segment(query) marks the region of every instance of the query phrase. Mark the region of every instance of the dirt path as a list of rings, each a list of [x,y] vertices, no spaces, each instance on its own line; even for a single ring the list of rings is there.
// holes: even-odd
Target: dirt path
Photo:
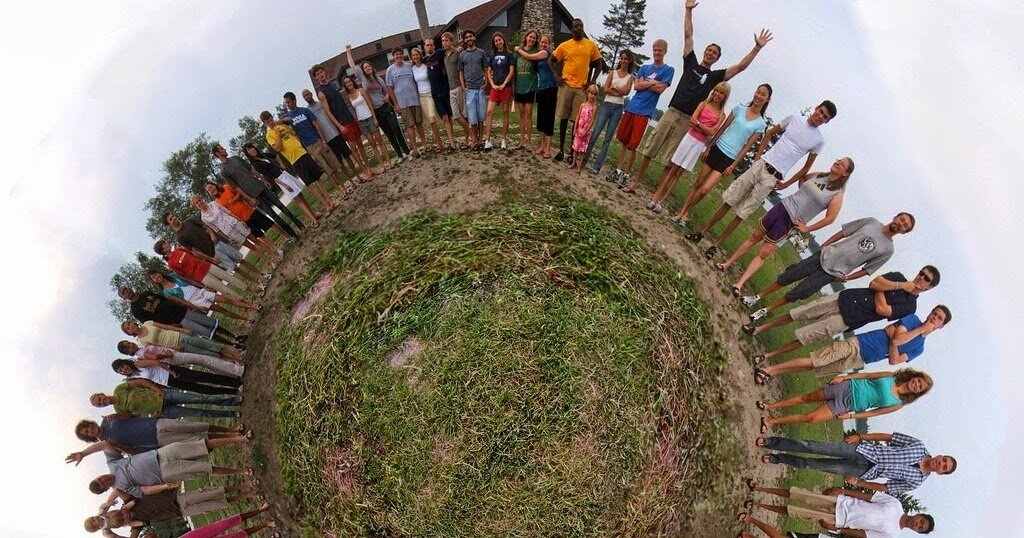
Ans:
[[[738,450],[741,466],[735,476],[716,485],[714,490],[701,495],[711,500],[698,504],[697,511],[679,524],[688,530],[686,535],[705,536],[731,535],[738,528],[733,522],[747,493],[740,480],[749,475],[764,483],[774,483],[782,475],[778,468],[759,465],[753,448],[760,414],[752,401],[772,395],[752,384],[753,371],[748,357],[754,353],[753,344],[744,340],[737,329],[746,319],[731,295],[726,279],[712,269],[696,246],[686,241],[666,213],[656,215],[643,207],[650,193],[625,194],[595,175],[567,170],[561,163],[538,160],[523,153],[509,154],[497,151],[486,153],[463,153],[433,157],[404,164],[360,188],[350,200],[290,249],[269,286],[262,318],[250,335],[243,417],[257,432],[255,451],[257,463],[265,462],[263,489],[272,493],[282,525],[288,530],[296,506],[289,505],[283,488],[273,432],[276,388],[276,362],[273,358],[273,335],[277,329],[291,322],[292,312],[284,310],[275,298],[286,283],[302,275],[307,263],[334,243],[336,234],[380,227],[411,213],[428,208],[441,212],[474,213],[496,203],[547,191],[592,202],[607,208],[630,224],[654,248],[666,254],[693,282],[699,298],[712,305],[709,325],[731,364],[722,388],[736,436],[742,443]]]

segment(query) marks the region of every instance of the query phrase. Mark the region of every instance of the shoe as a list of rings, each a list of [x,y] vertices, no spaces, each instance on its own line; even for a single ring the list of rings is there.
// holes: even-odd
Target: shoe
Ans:
[[[630,174],[621,174],[618,180],[618,184],[620,188],[624,188],[632,182],[632,178]]]
[[[574,155],[571,153],[565,157],[565,162],[570,165],[574,164]]]
[[[564,160],[565,156],[563,152],[559,151],[558,153],[553,156],[555,157],[553,157],[556,162],[560,162]]]
[[[660,203],[656,203],[652,209],[654,213],[658,214],[662,213],[664,208],[663,207]]]
[[[646,208],[650,210],[653,210],[655,203],[654,201],[650,201],[646,204]]]
[[[760,301],[761,297],[756,294],[752,295],[744,296],[740,299],[743,305],[749,308],[752,307]]]
[[[483,148],[484,151],[489,151],[494,148],[490,139],[489,139],[485,141]]]
[[[506,140],[503,138],[501,141],[500,147],[502,150],[506,150],[508,149]]]
[[[747,335],[749,336],[753,336],[755,332],[756,328],[756,326],[752,324],[744,324],[741,328],[742,332]]]
[[[278,248],[276,252],[279,257],[283,256],[284,255],[284,251],[285,250]],[[295,240],[289,237],[289,242],[291,242]]]
[[[606,180],[610,182],[617,182],[622,178],[622,173],[619,169],[615,169],[606,175]]]
[[[264,282],[268,282],[272,279],[273,275],[272,273],[266,273],[262,275],[262,279]]]
[[[677,219],[675,222],[678,227],[685,230],[687,228],[687,224],[686,220],[682,219]]]
[[[752,313],[749,317],[752,322],[755,322],[765,317],[768,312],[766,308],[761,308]]]

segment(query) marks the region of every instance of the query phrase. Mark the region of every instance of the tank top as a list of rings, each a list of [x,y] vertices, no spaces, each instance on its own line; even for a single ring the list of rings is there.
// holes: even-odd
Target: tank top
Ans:
[[[618,74],[618,70],[613,70],[609,75],[612,79],[611,86],[624,92],[629,82],[633,75],[619,76]],[[604,102],[619,104],[624,104],[624,96],[615,96],[608,94],[604,98]]]
[[[542,90],[558,87],[550,67],[545,59],[536,61],[539,83],[538,89]],[[548,49],[542,49],[550,55],[551,51]]]
[[[700,114],[697,119],[699,124],[708,127],[714,126],[720,117],[720,113],[713,110],[710,107],[706,106],[701,109]],[[692,128],[688,132],[690,136],[703,143],[706,143],[708,135],[696,129]]]
[[[431,86],[430,86],[428,69],[425,64],[420,64],[418,67],[414,65],[412,69],[419,95],[429,95],[431,92]]]
[[[338,85],[334,82],[330,82],[322,86],[317,86],[316,90],[323,93],[329,107],[330,111],[339,122],[343,124],[352,122],[353,118],[346,102],[339,90]]]
[[[361,121],[371,117],[371,112],[361,92],[357,92],[356,97],[349,100],[356,112],[357,119]]]
[[[792,221],[802,220],[806,223],[826,209],[832,198],[843,191],[842,189],[832,190],[826,188],[829,182],[827,177],[805,181],[796,192],[781,201]]]
[[[889,407],[901,404],[901,400],[894,395],[892,391],[895,381],[894,377],[886,377],[877,379],[850,379],[851,411],[860,412],[875,408]]]

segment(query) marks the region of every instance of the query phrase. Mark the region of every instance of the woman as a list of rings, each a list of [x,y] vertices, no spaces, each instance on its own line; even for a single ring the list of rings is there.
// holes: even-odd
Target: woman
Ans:
[[[254,499],[262,499],[248,482],[224,487],[211,487],[180,493],[170,489],[158,493],[148,494],[124,503],[120,509],[112,510],[86,519],[84,525],[86,532],[102,530],[105,537],[119,537],[111,529],[126,526],[133,528],[130,536],[137,537],[143,527],[183,517],[191,517],[208,512],[227,509],[229,504]]]
[[[823,389],[791,397],[775,402],[755,402],[760,410],[772,410],[810,403],[826,402],[811,412],[784,416],[776,418],[762,416],[760,432],[765,435],[772,426],[778,425],[804,423],[816,423],[835,418],[841,420],[873,417],[894,412],[924,395],[932,388],[933,382],[928,374],[909,368],[891,372],[859,373],[834,377]]]
[[[507,51],[505,38],[501,32],[496,32],[492,37],[492,53],[488,59],[488,64],[485,73],[486,79],[491,88],[487,103],[485,131],[485,150],[490,150],[493,146],[491,138],[494,111],[497,106],[501,106],[503,111],[503,127],[502,140],[500,146],[502,150],[507,149],[507,142],[510,120],[510,115],[513,89],[512,82],[515,75],[514,56]]]
[[[417,48],[413,48],[410,52],[410,57],[413,68],[413,73],[419,95],[419,101],[424,121],[429,123],[432,131],[435,150],[439,153],[443,152],[441,135],[438,125],[439,118],[433,100],[431,87],[428,72],[428,67],[423,62],[423,53]],[[421,125],[417,134],[422,138],[426,150],[429,151],[429,143],[427,143]]]
[[[239,527],[247,520],[269,509],[269,504],[264,503],[259,509],[230,517],[199,527],[180,536],[179,538],[243,538],[254,535],[265,528],[276,528],[276,523],[272,520],[250,527],[233,531],[231,529]],[[271,536],[275,538],[281,538],[281,532],[275,531]]]
[[[346,54],[349,66],[352,72],[358,76],[360,84],[370,98],[374,113],[380,128],[388,139],[398,158],[398,164],[404,159],[412,160],[410,148],[404,136],[395,111],[394,104],[390,102],[390,96],[383,80],[375,74],[374,68],[370,62],[364,62],[357,67],[353,58],[351,45],[346,45]]]
[[[539,41],[540,50],[532,54],[523,51],[519,52],[524,59],[536,62],[538,77],[538,90],[536,95],[537,111],[536,128],[541,134],[540,141],[534,154],[544,159],[552,158],[551,145],[554,129],[554,120],[557,97],[558,85],[546,60],[551,53],[551,37],[542,34]]]
[[[533,106],[538,88],[538,76],[536,63],[525,56],[535,54],[538,50],[537,46],[539,33],[534,29],[529,29],[523,37],[522,45],[515,47],[515,79],[514,100],[518,108],[520,129],[519,142],[514,149],[524,149],[532,152],[532,128]]]
[[[268,261],[275,264],[280,261],[275,248],[268,245],[255,236],[247,225],[221,205],[209,203],[198,195],[192,195],[191,204],[199,211],[202,222],[211,228],[214,232],[234,245],[244,245],[250,249],[250,253],[257,257],[266,257]]]
[[[620,52],[617,68],[606,76],[604,83],[604,90],[605,96],[601,104],[587,150],[585,159],[589,160],[593,150],[602,131],[605,130],[605,135],[601,150],[592,167],[587,168],[596,173],[600,172],[611,142],[614,137],[621,119],[624,106],[624,98],[632,91],[634,79],[635,61],[632,53],[628,49]]]
[[[211,372],[240,378],[244,373],[244,367],[237,361],[231,361],[204,354],[180,352],[164,347],[151,344],[140,348],[136,343],[126,340],[122,340],[117,345],[118,352],[131,357],[159,361],[172,366],[185,366],[190,365],[199,366]]]
[[[271,238],[267,236],[265,232],[272,228],[284,237],[286,233],[279,226],[249,203],[243,195],[228,184],[220,185],[211,181],[204,183],[204,190],[219,205],[224,208],[248,227],[252,236],[269,250],[273,252],[280,261],[284,251],[275,244]]]
[[[178,275],[240,301],[242,297],[228,287],[232,285],[246,292],[247,288],[246,283],[214,264],[212,259],[200,253],[195,253],[182,247],[175,247],[163,240],[159,240],[154,245],[154,251],[163,257],[169,268]]]
[[[151,321],[147,321],[141,325],[131,320],[122,322],[121,331],[130,336],[135,336],[143,346],[151,344],[175,350],[190,353],[211,354],[229,360],[241,360],[245,353],[230,346],[202,338],[191,336],[191,330]]]
[[[709,142],[708,146],[701,158],[705,165],[696,179],[684,204],[676,218],[677,223],[681,228],[686,226],[691,209],[703,199],[724,175],[729,175],[742,160],[753,145],[761,140],[767,126],[765,114],[773,92],[769,84],[760,84],[757,89],[750,103],[746,105],[739,104],[734,107],[722,127]],[[699,235],[695,232],[686,237]]]
[[[845,187],[854,169],[854,163],[851,158],[845,157],[836,160],[831,167],[831,171],[805,175],[800,181],[798,190],[774,206],[761,220],[758,226],[751,235],[729,258],[725,263],[714,264],[719,271],[724,271],[734,263],[753,246],[760,242],[764,242],[757,254],[748,264],[742,276],[732,285],[732,292],[735,297],[740,297],[742,287],[763,264],[766,259],[777,249],[778,244],[782,241],[794,230],[804,233],[809,233],[825,227],[833,223],[841,210],[844,197]],[[812,224],[806,223],[821,212],[825,210],[825,216]]]
[[[113,371],[129,379],[147,379],[161,386],[203,394],[240,394],[242,383],[237,377],[225,376],[182,367],[167,365],[159,361],[153,361],[145,359],[137,361],[125,359],[115,359],[111,365]]]
[[[223,437],[249,436],[243,427],[231,428],[195,421],[150,417],[139,417],[115,414],[104,416],[100,424],[88,419],[81,420],[75,427],[76,438],[92,444],[82,451],[70,454],[65,460],[79,462],[90,454],[110,448],[129,453],[138,453],[165,446],[174,442],[200,440]]]
[[[272,154],[263,154],[252,144],[244,144],[244,152],[249,162],[255,170],[268,179],[274,181],[282,190],[286,194],[294,200],[301,210],[312,223],[314,227],[319,225],[317,218],[302,193],[306,186],[299,178],[282,169],[276,164],[276,156]]]
[[[365,163],[365,167],[373,174],[383,173],[392,167],[391,159],[380,133],[378,120],[371,105],[371,100],[364,88],[358,88],[352,78],[345,76],[342,81],[344,91],[352,106],[355,111],[360,135],[368,141],[382,169],[378,172],[373,170],[370,166],[369,158],[363,145],[362,139],[357,140],[350,144],[360,160]]]
[[[230,305],[249,310],[254,313],[259,311],[260,307],[246,301],[219,294],[214,291],[192,284],[178,277],[170,275],[158,270],[151,270],[147,275],[148,280],[159,288],[165,298],[178,297],[190,304],[195,311],[213,311],[234,319],[251,323],[252,318],[241,315],[224,307],[220,303]]]

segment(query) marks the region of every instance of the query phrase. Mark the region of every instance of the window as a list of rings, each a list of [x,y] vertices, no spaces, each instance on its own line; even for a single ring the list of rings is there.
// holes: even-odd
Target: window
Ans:
[[[571,34],[571,30],[566,24],[564,20],[560,22],[560,28],[559,32],[565,34]]]
[[[508,21],[507,10],[501,13],[494,18],[489,24],[489,26],[500,27],[508,27]]]
[[[403,35],[405,42],[407,42],[411,41],[411,37],[409,33],[404,33]]]
[[[377,51],[381,51],[382,49],[382,45],[378,42],[379,43],[375,43],[375,50]]]

